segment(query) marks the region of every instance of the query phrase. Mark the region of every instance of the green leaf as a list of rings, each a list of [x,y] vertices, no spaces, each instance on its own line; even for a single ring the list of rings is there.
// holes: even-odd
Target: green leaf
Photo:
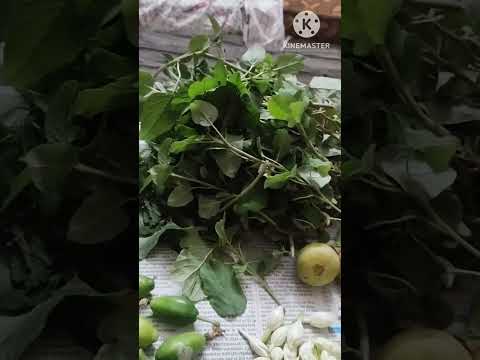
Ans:
[[[169,165],[167,164],[160,164],[154,166],[148,170],[149,174],[151,175],[153,183],[157,186],[158,191],[162,194],[165,188],[165,185],[171,173],[171,169]]]
[[[75,140],[78,131],[77,127],[73,125],[72,118],[72,109],[77,96],[79,87],[77,81],[66,81],[54,95],[49,104],[45,119],[45,133],[49,142],[60,142],[69,143]]]
[[[200,274],[200,270],[207,261],[213,252],[213,248],[209,247],[205,241],[201,238],[196,230],[191,230],[181,239],[181,245],[183,249],[177,258],[174,264],[172,274],[177,281],[183,282],[183,287],[182,294],[193,301],[198,301],[203,300],[205,296],[202,290]]]
[[[329,175],[323,175],[321,172],[314,168],[310,167],[303,167],[298,170],[298,175],[304,179],[306,181],[312,185],[315,186],[320,189],[324,187],[328,184],[329,184],[331,180],[331,176]]]
[[[366,0],[357,1],[358,14],[362,22],[363,26],[371,41],[375,45],[379,45],[384,44],[385,39],[388,28],[392,19],[398,11],[402,3],[402,0],[390,0],[386,1]]]
[[[303,57],[301,55],[290,53],[286,53],[288,54],[283,54],[277,57],[274,62],[274,65],[278,72],[282,74],[286,74],[297,73],[303,70],[304,65],[303,61]]]
[[[305,162],[306,166],[310,167],[316,170],[323,176],[328,176],[332,168],[332,164],[330,161],[326,161],[315,158],[308,158]]]
[[[138,46],[139,26],[139,13],[138,15],[139,7],[139,0],[122,0],[122,10],[124,22],[125,29],[129,40],[134,46]]]
[[[130,59],[103,48],[95,48],[89,55],[87,70],[90,76],[97,78],[100,80],[106,79],[111,80],[117,79],[137,71]]]
[[[444,137],[437,136],[427,130],[417,130],[406,128],[405,133],[406,142],[411,148],[423,153],[423,157],[433,169],[439,171],[447,169],[452,158],[455,154],[458,146],[458,139],[452,136],[442,136]]]
[[[77,278],[73,278],[64,286],[58,290],[53,292],[51,297],[47,300],[38,304],[24,313],[8,315],[6,314],[0,315],[0,344],[2,359],[9,360],[17,359],[21,358],[25,351],[41,333],[45,326],[51,313],[57,305],[67,297],[74,296],[81,296],[92,297],[105,295],[99,293]]]
[[[42,144],[33,149],[25,156],[24,160],[27,164],[30,174],[35,185],[39,190],[47,192],[56,191],[62,187],[77,161],[77,154],[74,148],[69,145],[57,143],[55,144]]]
[[[173,207],[181,207],[185,206],[191,202],[194,198],[190,186],[186,184],[181,183],[174,188],[174,189],[170,194],[167,201],[168,206]]]
[[[139,260],[145,259],[148,255],[156,246],[161,237],[166,231],[173,230],[184,230],[173,222],[168,222],[160,227],[159,229],[152,234],[146,237],[139,237]]]
[[[218,112],[217,108],[213,105],[205,101],[201,100],[195,100],[190,104],[190,108],[192,115],[192,120],[197,124],[205,127],[209,127],[215,122],[218,117]]]
[[[170,95],[159,93],[154,93],[145,100],[140,118],[141,125],[140,132],[140,139],[145,140],[153,140],[156,138],[172,129],[175,124],[175,119],[172,113],[167,110],[171,99]]]
[[[304,113],[306,104],[302,101],[298,101],[294,96],[286,95],[276,95],[271,97],[267,104],[268,110],[273,117],[274,118],[280,120],[288,121],[288,126],[291,127],[300,122]]]
[[[198,210],[200,218],[205,219],[210,219],[216,215],[217,215],[220,208],[221,202],[221,201],[214,197],[210,196],[205,196],[201,194],[198,197]]]
[[[239,170],[242,163],[242,159],[230,151],[228,150],[220,150],[213,152],[213,156],[218,166],[224,175],[230,178],[234,178]]]
[[[22,0],[14,2],[8,27],[13,30],[7,32],[5,40],[6,45],[4,61],[6,78],[14,85],[21,88],[27,88],[37,85],[39,81],[48,75],[58,71],[75,60],[87,44],[88,40],[95,32],[104,14],[112,7],[112,1],[92,2],[85,8],[85,12],[78,11],[77,6],[73,6],[60,0],[52,0],[36,2]],[[50,52],[46,49],[56,49]]]
[[[216,80],[217,84],[220,85],[225,85],[227,80],[227,71],[223,62],[220,61],[214,66],[212,75],[213,75],[214,80]]]
[[[202,288],[212,307],[220,317],[233,317],[242,315],[246,309],[247,300],[231,265],[227,265],[222,262],[214,260],[210,260],[201,267],[200,274],[202,284]]]
[[[444,171],[435,172],[426,162],[407,156],[394,159],[386,159],[381,162],[382,169],[391,177],[407,192],[412,193],[416,193],[418,187],[432,199],[436,197],[442,192],[450,187],[455,180],[457,175],[456,171],[450,168]]]
[[[273,144],[274,148],[279,160],[283,159],[291,150],[291,146],[293,142],[293,139],[289,133],[287,129],[279,129],[275,131],[273,142]]]
[[[171,144],[169,152],[173,154],[178,154],[187,151],[191,149],[193,145],[200,143],[205,139],[202,136],[194,135],[183,140],[175,141]]]
[[[215,90],[219,85],[217,80],[213,78],[209,77],[205,77],[204,79],[195,82],[190,85],[188,90],[188,94],[191,99],[193,99],[199,96],[206,94],[207,92]]]
[[[95,192],[85,199],[70,221],[67,236],[68,240],[76,243],[85,244],[94,244],[111,240],[121,233],[128,227],[130,218],[122,207],[126,201],[125,197],[115,191],[103,189],[100,189]]]
[[[266,208],[268,204],[268,193],[264,189],[263,184],[258,184],[255,188],[246,195],[239,199],[237,203],[234,207],[235,212],[241,215],[248,215],[248,213],[257,213],[262,210]]]
[[[8,207],[21,192],[28,186],[32,183],[32,178],[30,172],[28,168],[26,168],[19,174],[13,179],[10,185],[10,190],[9,194],[2,203],[2,205],[0,208],[0,212],[5,211]]]
[[[285,186],[291,178],[295,177],[296,173],[296,169],[292,169],[291,171],[287,171],[271,176],[267,176],[264,184],[264,188],[267,189],[279,189]]]
[[[225,228],[226,218],[225,220],[225,215],[224,213],[224,217],[215,223],[215,231],[218,237],[218,243],[220,248],[224,247],[229,244],[231,243],[231,242]]]
[[[125,76],[104,86],[98,88],[86,89],[79,92],[74,108],[74,114],[91,117],[97,114],[109,111],[117,110],[126,108],[134,104],[134,97],[137,105],[137,100],[136,95],[138,91],[135,85],[136,77],[130,76]]]
[[[204,35],[197,35],[199,36],[194,36],[190,41],[189,46],[189,50],[192,52],[196,52],[201,51],[208,47],[209,41],[208,36]]]

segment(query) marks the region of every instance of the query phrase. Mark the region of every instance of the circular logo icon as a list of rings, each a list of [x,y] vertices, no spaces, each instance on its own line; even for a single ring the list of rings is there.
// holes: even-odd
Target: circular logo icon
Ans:
[[[314,12],[310,11],[302,11],[296,15],[293,21],[293,27],[296,33],[300,36],[304,38],[310,38],[314,36],[319,32],[320,28],[320,20],[318,16]]]

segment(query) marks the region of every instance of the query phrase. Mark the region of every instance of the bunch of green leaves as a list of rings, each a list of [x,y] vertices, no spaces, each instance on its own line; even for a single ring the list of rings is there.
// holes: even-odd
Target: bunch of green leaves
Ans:
[[[339,221],[340,195],[338,189],[340,150],[340,108],[339,91],[324,89],[318,79],[310,86],[301,83],[295,75],[303,68],[303,58],[294,54],[284,54],[274,57],[258,47],[251,48],[235,63],[225,60],[218,26],[212,18],[214,31],[212,36],[198,36],[191,39],[188,51],[179,57],[171,58],[153,75],[144,72],[140,73],[140,160],[141,206],[153,217],[157,216],[148,208],[154,203],[160,217],[156,227],[143,226],[147,233],[140,240],[140,255],[145,257],[160,239],[178,239],[181,250],[173,274],[184,283],[184,294],[197,301],[206,296],[216,311],[223,316],[235,316],[244,312],[246,301],[238,280],[238,274],[247,273],[265,285],[263,277],[274,269],[278,259],[271,251],[253,256],[247,247],[259,247],[262,242],[277,242],[272,248],[282,249],[305,241],[308,237],[317,238],[333,220]],[[246,242],[244,233],[262,235],[255,241]]]
[[[478,18],[471,17],[471,12],[478,14],[478,6],[473,3],[471,8],[463,8],[455,2],[391,1],[378,2],[349,0],[344,3],[343,34],[343,119],[344,161],[342,166],[345,212],[343,258],[346,271],[342,276],[347,293],[344,307],[346,318],[360,319],[345,327],[348,345],[360,349],[347,353],[348,358],[358,358],[358,354],[367,354],[394,332],[413,324],[441,328],[449,326],[459,308],[443,299],[446,292],[460,292],[459,283],[471,281],[480,275],[480,246],[479,237],[480,201],[478,164],[480,159],[479,87],[480,55]],[[456,333],[466,340],[474,334],[470,325],[465,323],[465,331]],[[361,340],[370,335],[370,346]]]
[[[121,264],[133,263],[120,252],[137,232],[136,218],[137,176],[136,140],[138,99],[137,40],[138,0],[109,0],[105,1],[77,0],[67,2],[54,0],[35,2],[21,0],[2,2],[0,36],[3,57],[0,62],[0,255],[0,359],[18,359],[41,333],[51,313],[61,302],[64,317],[51,320],[64,326],[62,332],[74,329],[91,329],[82,339],[91,352],[96,353],[100,343],[117,344],[121,334],[113,333],[121,327],[123,339],[128,333],[125,325],[102,335],[95,334],[95,327],[99,327],[108,313],[94,310],[101,307],[111,309],[130,302],[135,315],[136,302],[125,296],[126,290],[136,289],[135,268],[110,264],[104,260],[115,254]],[[102,359],[119,358],[104,349]],[[89,309],[84,308],[85,304],[77,298],[89,299]],[[137,320],[135,316],[131,321],[133,329]],[[92,314],[82,318],[74,314]]]

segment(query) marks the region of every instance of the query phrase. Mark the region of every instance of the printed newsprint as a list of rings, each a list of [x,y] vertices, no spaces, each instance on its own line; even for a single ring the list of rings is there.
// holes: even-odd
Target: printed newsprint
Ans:
[[[210,342],[203,354],[202,359],[207,360],[246,360],[255,358],[244,340],[238,333],[239,329],[257,337],[261,337],[267,318],[276,305],[269,295],[252,279],[246,278],[241,283],[248,301],[247,309],[242,316],[232,319],[223,319],[217,316],[207,302],[202,302],[197,305],[201,316],[210,320],[219,321],[224,332],[224,336],[215,339]],[[294,258],[284,257],[280,266],[267,280],[275,295],[285,308],[287,321],[293,321],[301,313],[309,313],[317,311],[331,311],[338,314],[338,322],[329,329],[322,330],[305,327],[307,336],[321,336],[340,342],[340,288],[338,284],[314,288],[302,285],[296,277]],[[171,270],[177,254],[173,250],[157,248],[148,258],[140,262],[140,274],[155,278],[155,288],[152,295],[181,295],[181,284],[172,281]],[[210,324],[198,321],[193,326],[185,327],[180,329],[157,322],[152,318],[160,333],[160,337],[156,347],[168,336],[187,331],[208,332],[211,328]],[[142,314],[148,318],[151,314],[150,310],[143,310]]]

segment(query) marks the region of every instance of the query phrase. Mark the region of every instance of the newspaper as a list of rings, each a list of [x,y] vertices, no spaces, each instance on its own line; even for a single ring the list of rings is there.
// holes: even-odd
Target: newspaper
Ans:
[[[208,345],[202,356],[203,360],[238,360],[255,359],[244,339],[238,333],[239,329],[257,337],[261,337],[268,317],[276,305],[269,295],[251,278],[242,278],[241,283],[248,301],[247,309],[242,316],[232,319],[223,319],[217,315],[207,302],[201,302],[197,306],[202,317],[219,321],[222,328],[225,332],[223,337],[216,338]],[[340,343],[340,288],[338,283],[323,287],[309,287],[302,284],[296,279],[294,259],[285,256],[278,269],[266,279],[275,294],[286,310],[286,321],[293,321],[300,313],[309,313],[317,311],[331,311],[338,314],[338,323],[328,329],[315,329],[306,327],[306,335],[311,336],[323,336]],[[171,270],[177,254],[173,251],[165,248],[158,248],[153,251],[148,258],[140,262],[139,269],[141,274],[155,278],[156,287],[152,293],[157,296],[162,295],[181,295],[181,284],[174,281],[171,275]],[[192,326],[184,327],[179,329],[156,321],[152,319],[159,330],[160,336],[157,346],[167,337],[182,332],[195,330],[201,332],[208,332],[211,328],[210,324],[198,321]],[[141,313],[148,318],[151,314],[151,310],[145,309]]]

